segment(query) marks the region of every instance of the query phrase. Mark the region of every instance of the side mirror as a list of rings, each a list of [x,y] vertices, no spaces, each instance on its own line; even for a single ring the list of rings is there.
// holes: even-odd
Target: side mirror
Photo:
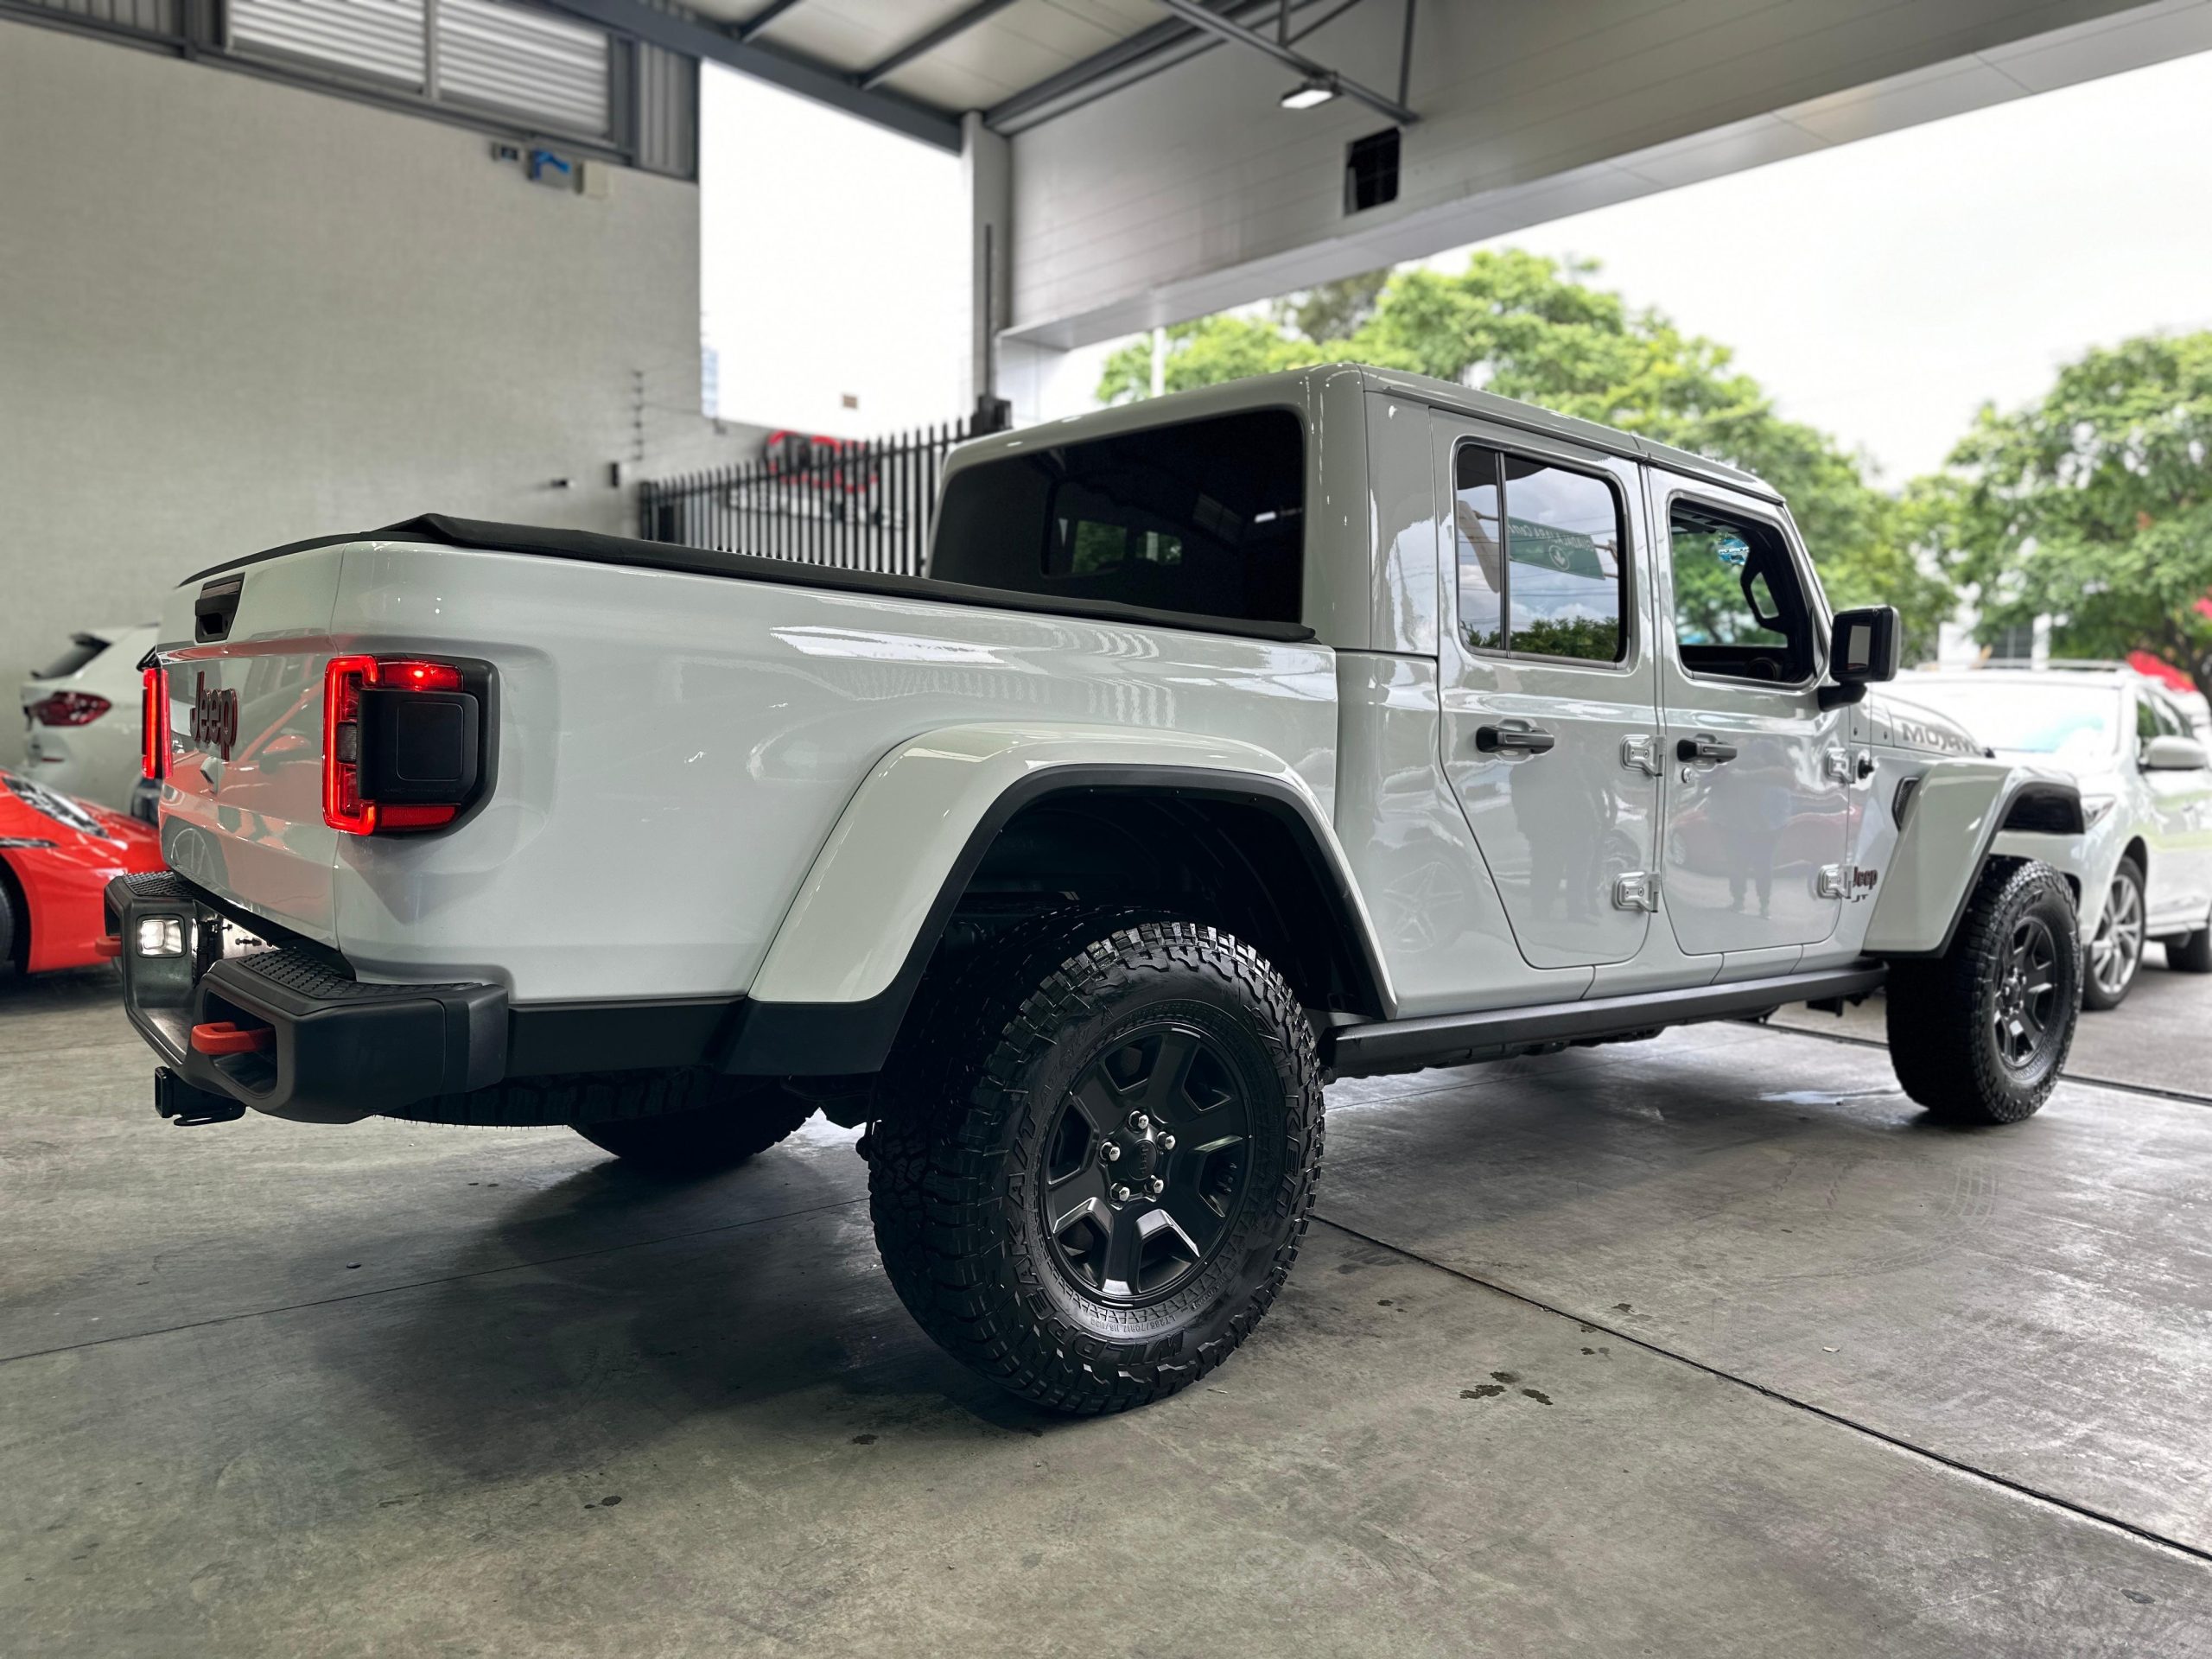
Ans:
[[[2168,771],[2199,770],[2212,766],[2212,753],[2203,742],[2193,738],[2171,735],[2158,735],[2148,740],[2142,751],[2141,766],[2144,770]]]
[[[1840,612],[1834,619],[1831,633],[1828,674],[1831,683],[1821,688],[1819,701],[1823,709],[1861,700],[1866,684],[1892,680],[1897,677],[1901,647],[1898,612],[1893,606],[1877,606]]]

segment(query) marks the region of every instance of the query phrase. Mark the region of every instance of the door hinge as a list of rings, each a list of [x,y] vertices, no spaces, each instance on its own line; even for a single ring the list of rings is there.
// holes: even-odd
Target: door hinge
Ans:
[[[1848,750],[1840,747],[1830,747],[1824,753],[1824,773],[1831,780],[1849,785],[1853,777],[1853,762]]]
[[[1618,876],[1613,883],[1612,901],[1615,906],[1622,909],[1656,912],[1659,906],[1659,891],[1657,875],[1652,872],[1630,872]]]
[[[1852,891],[1855,883],[1857,872],[1853,865],[1831,864],[1821,867],[1816,883],[1816,890],[1821,898],[1840,899],[1847,896]]]
[[[1662,764],[1660,759],[1657,737],[1652,734],[1625,735],[1621,741],[1621,763],[1625,767],[1638,771],[1655,779],[1660,775]]]

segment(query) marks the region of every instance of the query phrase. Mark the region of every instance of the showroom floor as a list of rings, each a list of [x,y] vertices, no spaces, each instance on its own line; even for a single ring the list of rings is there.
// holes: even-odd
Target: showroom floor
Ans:
[[[744,1171],[688,1188],[653,1185],[564,1131],[161,1124],[148,1104],[148,1064],[99,976],[0,988],[0,1637],[10,1655],[984,1654],[2212,1655],[2212,982],[2151,969],[2126,1009],[2086,1021],[2076,1069],[2135,1089],[2069,1083],[2038,1118],[2008,1131],[1935,1128],[1900,1099],[1876,1047],[1787,1030],[1705,1027],[1642,1045],[1335,1087],[1319,1215],[1287,1292],[1244,1352],[1191,1393],[1130,1416],[1072,1423],[1030,1413],[942,1357],[906,1319],[876,1269],[851,1135],[817,1124]]]

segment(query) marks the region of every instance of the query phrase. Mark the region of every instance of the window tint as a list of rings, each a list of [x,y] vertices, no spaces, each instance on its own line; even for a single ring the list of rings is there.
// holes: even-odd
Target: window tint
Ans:
[[[1599,477],[1470,445],[1460,448],[1455,459],[1453,512],[1461,639],[1471,649],[1604,662],[1618,662],[1624,653],[1622,517],[1612,486]]]
[[[1007,456],[966,467],[948,483],[933,543],[928,574],[941,580],[1012,590],[1109,601],[1203,617],[1295,623],[1300,613],[1304,469],[1302,423],[1288,411],[1268,410],[1191,422]]]
[[[1764,681],[1796,682],[1809,675],[1814,659],[1812,617],[1797,571],[1781,532],[1767,522],[1680,499],[1669,509],[1669,543],[1677,648],[1684,665],[1696,672]]]

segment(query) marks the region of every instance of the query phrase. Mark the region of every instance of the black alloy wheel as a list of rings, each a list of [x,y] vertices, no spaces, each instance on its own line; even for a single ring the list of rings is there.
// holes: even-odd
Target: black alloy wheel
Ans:
[[[2055,1039],[2059,1028],[2057,947],[2047,924],[2031,914],[2021,918],[2014,925],[1993,1010],[1993,1022],[1999,1058],[2017,1071],[2032,1068]]]
[[[1135,1306],[1167,1297],[1201,1269],[1230,1231],[1244,1200],[1249,1171],[1249,1103],[1237,1068],[1214,1038],[1191,1024],[1163,1020],[1116,1034],[1071,1085],[1047,1135],[1044,1179],[1036,1187],[1040,1222],[1058,1248],[1058,1263],[1075,1288],[1106,1305]]]

